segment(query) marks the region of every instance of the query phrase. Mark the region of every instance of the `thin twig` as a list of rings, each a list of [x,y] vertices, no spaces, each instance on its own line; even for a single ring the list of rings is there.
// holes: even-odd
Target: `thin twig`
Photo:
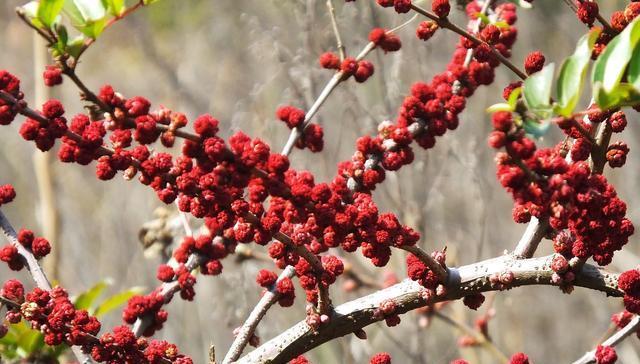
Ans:
[[[516,66],[491,45],[481,40],[467,31],[452,23],[446,18],[441,18],[434,14],[414,4],[411,4],[411,9],[416,12],[428,18],[437,23],[439,27],[448,29],[466,38],[476,45],[484,44],[489,47],[492,54],[503,64],[516,74],[517,76],[523,80],[527,78],[527,75]]]
[[[507,363],[509,359],[497,346],[482,333],[477,331],[465,324],[461,322],[455,320],[445,315],[438,311],[434,311],[434,315],[441,320],[446,323],[454,327],[465,333],[465,334],[474,338],[478,344],[486,348],[499,362],[503,363]]]
[[[299,126],[292,130],[286,143],[281,153],[288,156],[291,152],[296,143],[301,136],[305,128],[309,125],[310,121],[315,115],[333,91],[341,82],[345,81],[344,72],[340,71],[334,74],[334,75],[325,86],[318,97],[314,102],[305,115],[304,122]],[[375,48],[375,44],[373,42],[369,42],[354,59],[359,62]],[[417,17],[413,17],[406,22],[388,31],[387,34],[395,32],[412,22]]]
[[[279,295],[274,285],[267,290],[253,309],[241,327],[224,359],[222,363],[225,364],[230,363],[238,359],[254,333],[259,323],[273,304],[277,301]],[[295,274],[295,270],[293,266],[287,266],[279,276],[277,281],[287,278],[292,278]]]
[[[327,0],[326,3],[331,20],[334,35],[336,39],[337,47],[340,56],[340,60],[343,61],[346,56],[346,52],[341,36],[338,26],[336,18],[335,11],[332,0]]]

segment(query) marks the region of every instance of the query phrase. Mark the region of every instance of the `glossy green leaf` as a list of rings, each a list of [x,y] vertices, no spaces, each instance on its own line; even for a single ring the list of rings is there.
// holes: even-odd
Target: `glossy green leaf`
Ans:
[[[95,316],[99,317],[104,315],[114,310],[127,303],[128,300],[135,295],[141,294],[145,290],[141,287],[135,287],[128,290],[121,292],[110,297],[106,299],[99,305],[95,311]]]
[[[50,28],[56,19],[59,14],[62,10],[64,4],[64,0],[40,0],[39,5],[37,11],[37,17],[42,23],[42,24],[48,28]]]
[[[631,84],[638,90],[640,91],[640,43],[636,45],[636,46],[632,55],[631,59],[627,73],[627,81]]]
[[[109,284],[107,281],[102,281],[92,287],[87,291],[78,296],[75,300],[74,304],[77,309],[84,309],[88,310],[93,304],[98,297],[102,294]]]
[[[530,76],[524,81],[523,90],[524,99],[529,109],[535,113],[542,111],[548,110],[550,107],[551,91],[555,66],[553,62],[544,67],[541,71],[535,73]]]
[[[640,17],[638,17],[627,26],[621,33],[611,40],[604,51],[597,60],[595,64],[592,76],[592,84],[601,83],[602,92],[608,93],[612,92],[621,81],[633,54],[634,49],[640,40]]]
[[[595,28],[592,31],[585,35],[578,41],[575,52],[565,60],[561,68],[557,83],[558,106],[555,111],[562,116],[570,116],[578,102],[582,92],[584,83],[584,79],[592,53],[594,45],[600,33],[599,28]]]

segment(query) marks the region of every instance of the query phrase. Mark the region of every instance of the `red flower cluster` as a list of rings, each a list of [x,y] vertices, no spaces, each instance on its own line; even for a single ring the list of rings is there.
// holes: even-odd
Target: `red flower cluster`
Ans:
[[[91,347],[90,352],[93,359],[99,362],[116,363],[158,363],[162,360],[166,360],[176,364],[194,364],[190,358],[180,354],[176,346],[165,341],[150,340],[140,339],[135,336],[129,327],[125,326],[119,326],[114,328],[113,332],[104,334],[100,337],[99,342]]]
[[[497,175],[500,182],[512,195],[515,201],[513,213],[514,220],[519,223],[527,223],[533,215],[538,218],[548,218],[551,227],[558,231],[569,229],[573,237],[555,246],[557,252],[568,257],[576,256],[582,259],[592,258],[601,265],[609,264],[615,251],[621,249],[627,242],[634,229],[633,225],[626,217],[626,204],[618,198],[615,190],[602,175],[594,175],[586,162],[582,162],[583,154],[589,155],[590,146],[585,153],[581,152],[582,144],[586,139],[578,139],[572,150],[572,158],[578,162],[568,163],[563,156],[563,147],[561,143],[554,148],[536,149],[535,143],[524,135],[524,130],[514,124],[510,112],[496,112],[492,118],[495,130],[489,138],[489,144],[495,148],[505,147],[507,153],[499,153],[496,159],[498,166]],[[565,125],[568,134],[575,137],[581,136],[572,124]],[[584,123],[585,129],[590,126]]]
[[[27,249],[30,250],[37,259],[41,258],[49,254],[51,250],[50,243],[45,238],[41,237],[35,237],[33,232],[31,230],[21,229],[18,234],[18,242]]]
[[[394,34],[388,33],[387,30],[380,28],[374,28],[369,34],[369,40],[377,46],[386,52],[394,52],[400,50],[402,44],[398,36]]]
[[[626,310],[632,313],[640,314],[640,271],[636,269],[625,272],[621,274],[618,280],[618,288],[624,292],[624,297],[623,301]]]
[[[520,352],[513,355],[510,359],[508,364],[530,364],[530,362],[528,356],[523,353]]]
[[[449,14],[451,7],[449,0],[433,0],[432,3],[432,10],[435,14],[441,18],[446,18]]]
[[[129,300],[124,310],[122,316],[125,323],[134,324],[136,320],[145,318],[150,321],[142,335],[145,336],[152,336],[157,330],[161,330],[168,317],[168,313],[161,308],[165,302],[159,290],[157,290],[145,296],[135,296],[130,299]]]
[[[438,276],[423,263],[419,258],[412,254],[408,254],[406,259],[407,269],[407,274],[409,278],[417,282],[422,286],[430,290],[435,292],[439,282]],[[445,267],[443,263],[443,267]]]
[[[377,2],[380,6],[385,7],[394,7],[395,11],[399,13],[406,13],[410,11],[411,9],[411,0],[377,0]]]
[[[331,52],[326,52],[321,55],[319,59],[320,66],[326,69],[333,69],[341,71],[344,73],[343,80],[353,76],[357,82],[362,83],[374,74],[374,67],[371,62],[364,60],[357,61],[352,58],[346,58],[344,61],[340,62],[340,58],[335,54]],[[280,117],[280,111],[282,108],[278,110],[278,117],[282,120],[288,123],[289,127],[292,128],[288,121]],[[286,109],[282,110],[286,113]],[[395,37],[394,35],[389,37]],[[285,108],[289,108],[287,105]]]
[[[435,33],[439,28],[439,27],[437,23],[433,21],[424,21],[422,22],[421,22],[416,30],[416,36],[420,39],[424,41],[426,41],[430,39]]]
[[[63,81],[62,74],[62,70],[56,65],[48,65],[43,73],[44,82],[46,86],[51,87],[61,84]]]
[[[530,75],[541,70],[543,67],[545,62],[545,58],[542,52],[538,51],[530,52],[525,59],[524,65],[526,73]]]
[[[44,103],[42,107],[42,118],[37,120],[29,118],[21,125],[20,132],[21,136],[26,140],[35,142],[39,150],[46,151],[50,150],[54,145],[56,139],[62,138],[67,130],[67,120],[63,116],[65,111],[62,105],[58,100],[53,99]]]
[[[340,58],[335,53],[329,52],[324,52],[319,58],[319,63],[322,68],[329,69],[339,70],[341,65]]]
[[[596,361],[596,364],[614,364],[618,358],[615,350],[613,347],[609,346],[598,345],[596,349],[595,357]]]
[[[390,354],[389,354],[385,352],[381,353],[378,353],[373,356],[370,361],[370,364],[391,364],[391,358]]]
[[[23,100],[23,94],[20,90],[20,80],[15,76],[4,70],[0,70],[0,92],[6,92],[11,96],[19,100]],[[8,125],[14,120],[17,113],[18,106],[10,104],[2,99],[0,97],[0,125]]]
[[[16,193],[14,188],[13,186],[9,184],[4,184],[6,185],[0,185],[0,207],[1,205],[10,203],[16,197]]]
[[[47,345],[58,345],[64,343],[71,345],[79,345],[84,346],[90,344],[90,336],[94,336],[99,332],[101,325],[97,319],[89,315],[86,310],[76,310],[69,300],[67,293],[64,289],[57,287],[50,292],[35,288],[32,292],[25,294],[21,283],[15,280],[8,280],[4,285],[0,295],[20,305],[19,307],[9,307],[5,317],[10,323],[17,323],[22,317],[30,322],[32,326],[38,328],[44,335],[44,340]]]

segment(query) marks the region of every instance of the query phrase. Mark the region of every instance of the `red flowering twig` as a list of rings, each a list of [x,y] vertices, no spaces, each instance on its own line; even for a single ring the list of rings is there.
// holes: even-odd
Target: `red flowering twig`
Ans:
[[[314,102],[305,115],[304,122],[300,125],[292,130],[286,143],[281,153],[288,156],[298,140],[303,134],[304,129],[308,126],[311,120],[316,114],[328,97],[339,84],[347,79],[345,72],[343,70],[336,72],[326,85]],[[356,62],[364,59],[370,52],[376,48],[376,44],[369,42],[360,52],[355,58]],[[387,34],[391,34],[406,26],[416,18],[414,16],[406,22],[386,32]]]
[[[17,233],[7,218],[1,210],[0,213],[0,228],[7,239],[14,246],[25,261],[31,276],[39,288],[47,291],[51,291],[52,287],[44,271],[33,254],[21,244],[19,243]],[[94,363],[89,356],[82,352],[81,348],[77,346],[72,346],[71,348],[75,356],[81,364]]]
[[[79,334],[86,340],[86,344],[89,344],[95,346],[101,346],[102,344],[99,337],[86,332],[78,331]],[[78,359],[83,364],[89,363],[93,363],[90,357],[83,353],[81,348],[78,346],[73,346],[71,348]],[[4,304],[9,308],[21,310],[21,304],[20,304],[0,295],[0,303]],[[171,361],[163,357],[156,357],[160,363],[171,364]],[[77,357],[77,353],[82,354],[85,358],[84,360]],[[68,329],[72,330],[74,328],[70,325],[66,325]],[[137,350],[142,356],[145,353],[139,350]]]
[[[618,331],[606,340],[599,345],[603,346],[614,347],[619,344],[632,334],[637,332],[640,327],[640,316],[634,315],[630,322],[623,328]],[[571,364],[588,364],[596,362],[596,348],[586,353],[580,358]]]
[[[277,284],[275,284],[270,289],[266,290],[261,298],[238,331],[237,335],[222,362],[224,364],[236,361],[239,357],[254,333],[258,325],[267,312],[278,299],[280,295],[275,288]],[[295,274],[295,269],[291,266],[287,266],[280,274],[277,281],[280,281],[285,278],[292,278]]]
[[[482,40],[448,20],[448,18],[443,18],[412,3],[411,6],[412,10],[434,21],[439,27],[448,29],[464,37],[477,46],[482,44],[486,45],[494,57],[516,74],[519,78],[523,80],[527,78],[527,75],[516,66],[491,45],[488,43]]]

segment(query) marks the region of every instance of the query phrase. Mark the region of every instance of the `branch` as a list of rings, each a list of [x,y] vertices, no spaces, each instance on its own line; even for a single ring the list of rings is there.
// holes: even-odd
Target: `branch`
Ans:
[[[640,329],[640,316],[634,315],[631,321],[623,328],[617,332],[608,339],[604,341],[601,345],[605,346],[609,346],[613,347],[619,344],[629,336],[636,332]],[[572,363],[574,364],[588,364],[596,362],[595,357],[596,350],[593,350],[586,353],[579,359]]]
[[[17,250],[26,262],[26,266],[29,271],[38,288],[48,291],[52,291],[52,287],[45,273],[37,260],[30,250],[27,249],[19,243],[16,231],[2,211],[0,211],[0,228],[7,239]],[[89,356],[83,353],[81,347],[77,346],[72,346],[71,348],[74,354],[81,364],[94,363]]]
[[[335,8],[334,8],[332,0],[327,0],[326,4],[331,20],[333,30],[336,41],[337,48],[340,56],[340,60],[342,61],[346,58],[346,53],[345,49],[337,23],[335,12]]]
[[[344,72],[339,71],[331,78],[307,112],[303,123],[292,130],[288,139],[281,153],[288,156],[291,152],[297,141],[302,135],[304,130],[321,107],[336,87],[342,82],[346,80],[344,77]],[[375,49],[375,45],[373,42],[369,42],[360,52],[355,59],[356,61],[360,61],[374,49]],[[388,31],[387,34],[393,33],[407,25],[415,19],[415,17],[413,17],[406,22]]]
[[[305,321],[300,322],[239,360],[238,363],[282,363],[335,338],[346,335],[363,328],[382,319],[374,313],[384,301],[393,300],[398,308],[396,313],[401,314],[435,302],[458,299],[473,294],[495,290],[489,280],[490,276],[508,270],[515,274],[511,287],[531,285],[553,285],[552,280],[553,271],[550,267],[553,255],[544,257],[521,260],[512,255],[508,255],[460,267],[456,269],[450,269],[450,277],[446,295],[435,297],[434,301],[426,302],[423,293],[425,289],[416,282],[407,279],[398,284],[372,294],[341,305],[335,308],[333,316],[326,325],[322,325],[315,331],[307,325]],[[575,285],[603,292],[610,296],[620,297],[624,294],[617,287],[617,274],[607,272],[595,266],[587,264],[576,274]]]

